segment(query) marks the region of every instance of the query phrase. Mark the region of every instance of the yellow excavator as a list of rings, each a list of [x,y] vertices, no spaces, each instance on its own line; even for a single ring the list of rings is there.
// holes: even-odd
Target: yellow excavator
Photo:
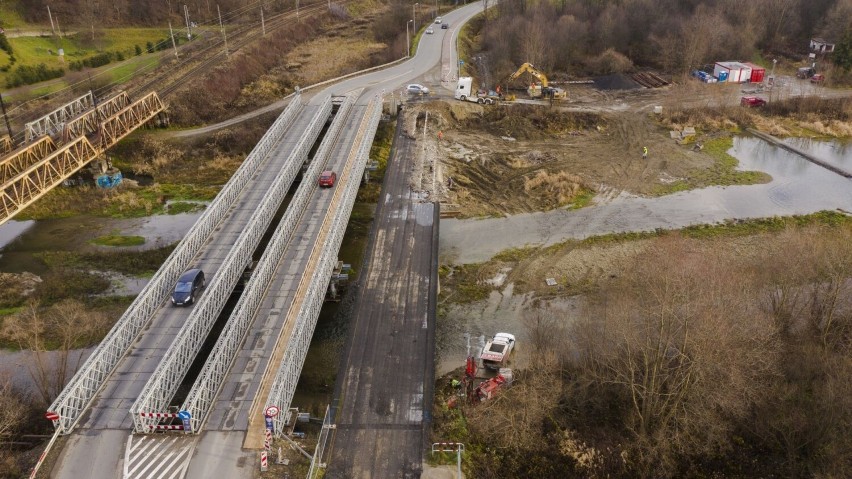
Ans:
[[[509,81],[515,80],[524,73],[528,73],[537,79],[539,83],[532,83],[528,89],[528,94],[533,98],[538,98],[544,95],[549,98],[558,99],[567,99],[567,92],[561,88],[549,87],[546,75],[537,69],[530,63],[524,63],[518,70],[509,76]]]

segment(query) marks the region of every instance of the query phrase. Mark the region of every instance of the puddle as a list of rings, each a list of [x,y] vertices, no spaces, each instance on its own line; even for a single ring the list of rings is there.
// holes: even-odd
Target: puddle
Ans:
[[[18,351],[0,350],[0,378],[9,378],[14,386],[26,392],[37,394],[36,384],[33,377],[38,374],[37,367],[36,354],[31,351]],[[79,367],[83,364],[94,348],[71,350],[67,352],[67,363],[68,370],[66,381],[70,379]],[[54,377],[65,353],[60,351],[48,351],[39,353],[47,371],[48,377]]]
[[[847,171],[852,171],[852,142],[830,141],[824,141],[814,140],[807,138],[788,138],[781,141],[810,154],[823,161],[831,165]]]
[[[46,266],[35,256],[39,253],[49,251],[95,252],[109,250],[135,251],[166,246],[182,239],[203,212],[195,212],[173,215],[160,215],[142,218],[118,219],[91,217],[86,216],[35,221],[10,221],[0,226],[0,271],[17,273],[28,271],[38,274],[44,273]],[[107,234],[136,235],[144,237],[146,242],[142,245],[133,247],[113,248],[93,245],[88,242],[93,239]]]
[[[852,210],[852,181],[834,173],[782,148],[751,137],[734,138],[734,147],[728,152],[740,161],[739,169],[765,171],[774,179],[768,184],[704,188],[656,198],[648,198],[620,195],[607,203],[576,210],[559,210],[510,216],[505,218],[463,220],[455,219],[441,219],[440,250],[443,262],[472,263],[486,261],[498,252],[511,248],[533,245],[551,245],[569,239],[579,239],[602,234],[661,229],[677,229],[696,224],[713,224],[729,219],[741,219],[808,214],[823,210]],[[834,148],[811,141],[811,149],[829,148],[838,154],[835,161],[852,164],[852,147]]]
[[[512,295],[513,284],[509,283],[503,292],[492,291],[487,300],[465,305],[448,304],[444,314],[438,320],[436,335],[436,374],[440,376],[464,365],[467,356],[468,334],[470,338],[471,353],[476,356],[487,340],[498,332],[505,332],[515,335],[517,343],[511,358],[509,368],[522,368],[527,364],[531,350],[528,344],[528,330],[524,320],[539,309],[569,321],[576,316],[580,300],[576,298],[563,298],[552,300],[535,299],[530,295]]]

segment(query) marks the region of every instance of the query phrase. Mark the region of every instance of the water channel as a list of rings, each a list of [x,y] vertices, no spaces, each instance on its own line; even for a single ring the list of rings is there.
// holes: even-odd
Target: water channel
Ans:
[[[852,181],[813,163],[796,154],[753,137],[737,137],[729,153],[739,160],[741,170],[758,170],[770,174],[773,179],[768,184],[702,188],[661,197],[649,198],[623,194],[608,202],[577,210],[556,209],[551,211],[516,215],[502,218],[442,220],[440,246],[442,262],[465,264],[486,261],[497,253],[510,248],[537,245],[547,246],[569,239],[579,239],[602,234],[661,229],[676,229],[695,224],[714,224],[729,219],[741,219],[808,214],[824,210],[852,211]],[[852,147],[848,143],[805,140],[789,140],[834,165],[852,171]]]

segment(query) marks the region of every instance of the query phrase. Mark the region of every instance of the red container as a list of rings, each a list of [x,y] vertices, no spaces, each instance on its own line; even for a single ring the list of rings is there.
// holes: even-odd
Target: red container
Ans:
[[[763,81],[765,76],[765,68],[759,66],[751,63],[744,63],[751,68],[751,72],[750,83],[759,83]]]

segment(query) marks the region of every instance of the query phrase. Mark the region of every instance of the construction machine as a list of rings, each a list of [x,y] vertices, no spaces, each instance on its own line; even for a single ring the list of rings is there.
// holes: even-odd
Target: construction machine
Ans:
[[[518,70],[509,76],[509,81],[513,81],[519,77],[524,73],[528,73],[538,80],[538,83],[532,83],[528,89],[528,94],[533,98],[538,98],[542,96],[555,99],[563,99],[567,98],[567,92],[562,89],[549,86],[547,78],[545,74],[537,69],[530,63],[524,63]]]

